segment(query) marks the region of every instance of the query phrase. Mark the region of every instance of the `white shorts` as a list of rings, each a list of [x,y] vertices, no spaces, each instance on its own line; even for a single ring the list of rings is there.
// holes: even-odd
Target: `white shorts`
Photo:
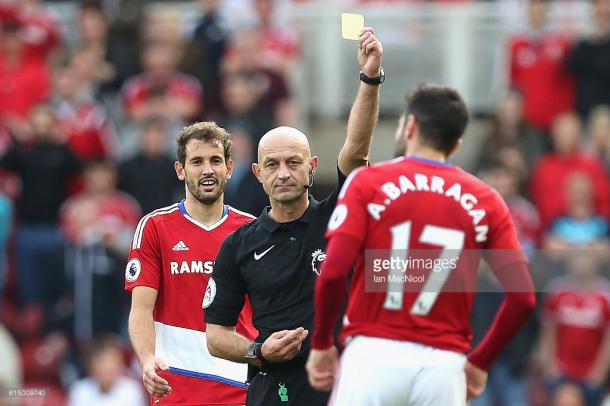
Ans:
[[[329,405],[341,406],[466,406],[466,379],[463,369],[467,358],[463,354],[434,348],[410,342],[362,336],[357,336],[350,341],[341,357],[340,366]]]

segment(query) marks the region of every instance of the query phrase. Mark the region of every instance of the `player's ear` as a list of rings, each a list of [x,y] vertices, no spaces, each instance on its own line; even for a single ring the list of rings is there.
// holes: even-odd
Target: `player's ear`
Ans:
[[[406,122],[404,136],[407,141],[411,140],[417,131],[417,123],[414,116],[413,115],[409,115]]]
[[[317,169],[319,162],[319,158],[315,155],[310,158],[310,168],[309,173],[313,176],[315,173]]]
[[[232,159],[229,159],[226,164],[227,168],[227,179],[230,179],[232,175],[234,168],[234,163]]]
[[[184,181],[185,179],[184,167],[183,166],[179,161],[175,161],[174,167],[178,178],[179,180]]]
[[[261,184],[263,181],[261,174],[261,169],[259,164],[255,162],[255,163],[252,164],[252,171],[255,176],[259,181]]]
[[[448,154],[447,157],[449,157],[455,153],[461,146],[463,142],[463,139],[461,138],[459,138],[457,142],[456,142],[454,146]]]

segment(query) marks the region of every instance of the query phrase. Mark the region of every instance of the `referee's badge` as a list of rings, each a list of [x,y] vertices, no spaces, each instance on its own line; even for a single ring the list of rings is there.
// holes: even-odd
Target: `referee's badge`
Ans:
[[[202,304],[202,308],[205,309],[211,305],[215,297],[216,293],[216,284],[215,282],[211,277],[208,282]]]
[[[141,264],[138,258],[133,258],[127,263],[125,273],[125,278],[128,282],[132,283],[136,281],[138,278],[141,272]]]
[[[312,259],[311,263],[312,271],[318,276],[320,276],[321,268],[322,264],[326,258],[326,254],[320,249],[319,249],[310,254],[312,255]]]

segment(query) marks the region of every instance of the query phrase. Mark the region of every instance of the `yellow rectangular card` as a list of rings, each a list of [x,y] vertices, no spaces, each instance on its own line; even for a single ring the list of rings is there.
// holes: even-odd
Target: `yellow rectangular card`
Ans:
[[[364,17],[362,14],[348,13],[341,13],[342,29],[342,38],[352,40],[359,40],[361,31],[364,29]]]

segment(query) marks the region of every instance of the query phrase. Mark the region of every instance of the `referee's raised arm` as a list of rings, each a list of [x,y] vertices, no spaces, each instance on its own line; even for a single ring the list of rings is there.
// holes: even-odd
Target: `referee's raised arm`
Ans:
[[[354,169],[368,163],[373,133],[377,120],[379,105],[380,84],[386,79],[381,64],[383,52],[382,43],[374,35],[373,28],[367,27],[360,39],[358,53],[358,61],[361,67],[361,80],[358,92],[350,113],[348,121],[346,140],[338,156],[338,163],[339,169],[346,177]]]

